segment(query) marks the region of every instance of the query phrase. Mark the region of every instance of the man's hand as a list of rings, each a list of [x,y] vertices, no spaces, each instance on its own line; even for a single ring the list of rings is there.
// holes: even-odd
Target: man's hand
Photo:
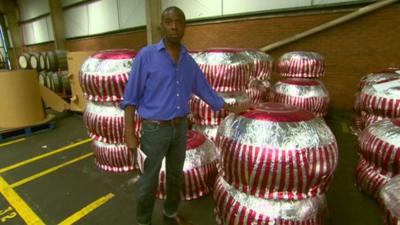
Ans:
[[[138,141],[138,137],[137,139],[136,135],[126,135],[125,140],[126,138],[126,144],[128,148],[128,150],[132,153],[133,157],[133,163],[136,164],[137,162],[137,153]]]

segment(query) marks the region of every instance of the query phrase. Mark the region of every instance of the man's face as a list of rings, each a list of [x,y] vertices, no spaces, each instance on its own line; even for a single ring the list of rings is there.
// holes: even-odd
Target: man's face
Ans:
[[[185,27],[185,20],[183,16],[178,11],[174,10],[167,10],[163,15],[161,23],[161,32],[162,30],[164,36],[169,42],[174,43],[180,43],[180,42],[184,35]]]

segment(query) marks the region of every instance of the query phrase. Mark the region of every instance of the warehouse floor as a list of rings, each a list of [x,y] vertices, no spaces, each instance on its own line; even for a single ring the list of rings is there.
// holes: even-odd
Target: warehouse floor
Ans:
[[[116,225],[135,224],[135,179],[137,175],[133,172],[121,173],[112,173],[102,171],[95,166],[89,140],[83,122],[82,116],[69,113],[57,114],[55,129],[23,138],[17,138],[14,143],[7,140],[0,143],[0,224],[16,224],[14,225],[29,224],[57,224]],[[355,150],[355,138],[350,132],[351,118],[350,114],[335,113],[334,117],[327,118],[327,122],[335,134],[339,144],[340,157],[334,180],[327,194],[330,215],[328,224],[335,225],[378,225],[383,223],[378,207],[374,200],[358,191],[354,185],[354,170],[356,166],[358,157]],[[211,225],[215,224],[213,212],[213,200],[211,194],[204,198],[197,200],[181,203],[181,213],[192,219],[195,225]],[[153,225],[163,225],[160,200],[156,206],[153,218]]]

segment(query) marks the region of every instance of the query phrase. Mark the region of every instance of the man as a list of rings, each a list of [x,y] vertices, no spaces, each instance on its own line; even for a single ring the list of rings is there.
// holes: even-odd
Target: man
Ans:
[[[163,214],[165,219],[173,224],[192,224],[177,213],[180,197],[182,182],[182,171],[185,158],[186,139],[188,127],[187,116],[189,112],[188,102],[192,93],[196,94],[211,106],[213,110],[217,111],[223,108],[230,111],[237,112],[244,110],[224,104],[223,99],[211,88],[200,69],[181,42],[185,31],[185,16],[182,10],[176,7],[169,7],[162,12],[161,19],[161,30],[164,38],[157,44],[144,47],[135,58],[121,107],[125,109],[125,121],[126,143],[136,159],[136,151],[138,144],[138,140],[134,133],[134,114],[136,110],[142,119],[141,149],[147,157],[144,163],[144,172],[138,182],[137,209],[136,214],[138,225],[150,224],[155,200],[154,195],[158,184],[159,174],[163,158],[166,158],[167,199],[164,204]]]

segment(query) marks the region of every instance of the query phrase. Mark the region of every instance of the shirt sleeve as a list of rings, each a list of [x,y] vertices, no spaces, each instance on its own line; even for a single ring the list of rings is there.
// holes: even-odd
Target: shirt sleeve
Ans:
[[[127,84],[126,84],[124,93],[123,100],[120,105],[121,108],[124,109],[129,105],[133,105],[137,106],[140,102],[140,100],[143,94],[143,92],[145,85],[146,75],[144,69],[144,63],[143,54],[139,53],[135,58],[133,61],[132,66]]]
[[[224,105],[224,101],[222,97],[218,95],[218,94],[210,85],[205,76],[197,64],[194,61],[195,67],[195,72],[194,91],[193,89],[194,94],[201,98],[204,101],[209,105],[210,105],[213,110],[214,111],[218,111],[222,109]]]

